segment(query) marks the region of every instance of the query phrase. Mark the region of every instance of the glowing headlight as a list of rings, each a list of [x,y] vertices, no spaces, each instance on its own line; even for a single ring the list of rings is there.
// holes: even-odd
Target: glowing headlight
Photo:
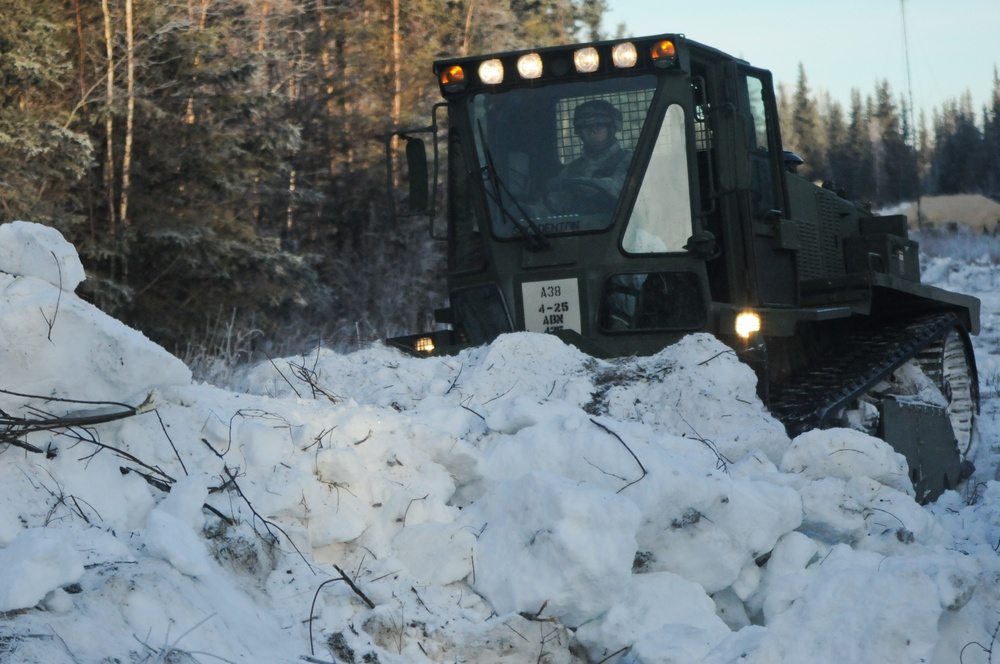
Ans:
[[[419,337],[414,343],[414,349],[419,352],[431,353],[435,347],[431,337]]]
[[[542,75],[543,65],[542,60],[540,55],[536,53],[532,53],[521,56],[518,60],[517,65],[518,71],[522,78],[527,79],[537,79]]]
[[[612,59],[616,68],[629,68],[634,66],[637,62],[637,50],[633,43],[629,42],[624,42],[614,46],[612,50]]]
[[[742,312],[736,316],[735,323],[735,331],[741,338],[748,339],[753,333],[761,331],[761,320],[758,314],[751,312]]]
[[[504,76],[504,69],[500,59],[492,59],[482,62],[479,66],[479,76],[481,81],[485,84],[490,85],[494,85],[502,83]]]
[[[600,59],[597,49],[593,47],[586,47],[574,51],[574,63],[577,71],[583,73],[590,73],[598,70]]]

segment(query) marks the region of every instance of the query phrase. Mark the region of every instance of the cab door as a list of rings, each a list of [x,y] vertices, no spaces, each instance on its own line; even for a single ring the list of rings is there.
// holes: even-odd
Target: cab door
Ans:
[[[745,131],[745,163],[749,169],[749,184],[742,212],[751,224],[747,235],[750,245],[749,250],[758,303],[762,306],[796,306],[798,302],[798,282],[794,247],[793,226],[787,220],[787,205],[784,193],[784,172],[777,113],[770,72],[748,67],[738,67],[737,74],[738,111],[742,116],[742,125]]]

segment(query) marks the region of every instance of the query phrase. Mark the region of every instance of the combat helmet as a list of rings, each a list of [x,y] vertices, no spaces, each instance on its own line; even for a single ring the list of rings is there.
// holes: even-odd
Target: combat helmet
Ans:
[[[582,127],[601,125],[608,125],[613,127],[615,132],[622,131],[622,114],[617,108],[607,101],[602,99],[593,99],[580,104],[575,108],[573,119],[574,131],[579,132]]]

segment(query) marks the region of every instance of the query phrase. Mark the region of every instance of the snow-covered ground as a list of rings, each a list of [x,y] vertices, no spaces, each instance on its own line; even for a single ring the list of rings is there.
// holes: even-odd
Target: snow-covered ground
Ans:
[[[1000,303],[993,264],[937,258],[925,260],[927,281],[984,298],[983,334],[975,341],[984,396],[977,477],[961,495],[951,491],[927,508],[914,502],[902,458],[880,441],[851,430],[816,431],[791,441],[755,397],[754,375],[710,336],[694,335],[653,357],[599,362],[547,335],[515,334],[451,358],[413,359],[381,346],[345,355],[324,351],[259,366],[230,391],[192,382],[187,366],[138,334],[86,304],[72,293],[84,275],[75,252],[55,231],[31,224],[0,225],[0,406],[6,433],[0,457],[0,661],[32,663],[231,662],[468,662],[545,663],[591,662],[792,664],[919,662],[976,664],[990,661],[1000,623],[1000,482],[993,481],[998,445]]]

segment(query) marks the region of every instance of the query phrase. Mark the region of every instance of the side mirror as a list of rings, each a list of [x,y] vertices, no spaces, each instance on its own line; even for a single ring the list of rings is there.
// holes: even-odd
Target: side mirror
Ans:
[[[429,184],[426,151],[425,145],[422,139],[410,136],[402,136],[406,142],[405,150],[407,163],[409,186],[409,214],[418,215],[427,213],[429,205]]]
[[[430,235],[436,239],[444,239],[435,233],[434,222],[438,200],[439,136],[439,112],[447,107],[443,102],[435,105],[432,110],[432,123],[428,126],[398,130],[386,135],[384,139],[388,202],[393,217],[428,216]],[[408,200],[401,210],[396,189],[404,179],[408,184]],[[405,164],[400,163],[400,149],[405,150]],[[429,159],[427,141],[432,152]]]

